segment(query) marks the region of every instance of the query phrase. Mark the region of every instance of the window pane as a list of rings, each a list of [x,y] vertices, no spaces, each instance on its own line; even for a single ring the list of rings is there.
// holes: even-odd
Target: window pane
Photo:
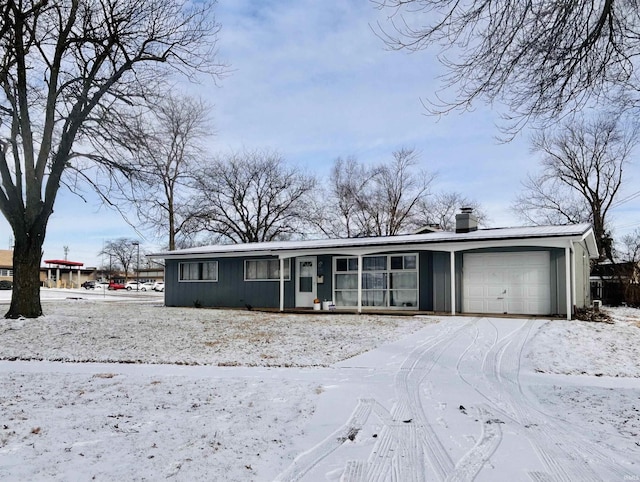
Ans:
[[[367,257],[363,258],[363,270],[385,270],[386,268],[387,256],[376,256],[374,257]]]
[[[335,298],[334,303],[338,306],[347,306],[352,307],[357,306],[357,291],[335,291]]]
[[[374,290],[370,291],[362,291],[362,306],[386,306],[386,291],[382,290]]]
[[[255,261],[251,260],[247,260],[246,262],[245,260],[245,279],[250,280],[256,279],[257,275],[257,266]]]
[[[310,277],[300,277],[299,280],[299,291],[302,293],[311,293],[313,290],[313,279]]]
[[[387,289],[387,273],[363,273],[362,276],[363,279],[362,284],[363,289]]]
[[[184,263],[180,264],[180,280],[191,280],[191,268],[194,263]]]
[[[257,279],[268,279],[268,261],[266,260],[258,260],[256,261],[257,265]]]
[[[336,260],[336,271],[347,271],[348,264],[348,260],[345,258],[339,258],[337,259]]]
[[[245,280],[280,280],[280,259],[270,259],[268,260],[245,260]],[[290,279],[290,263],[287,258],[284,262],[284,279]]]
[[[403,257],[401,256],[392,256],[390,262],[392,271],[393,270],[399,270],[403,269]]]
[[[391,306],[408,307],[417,307],[417,290],[392,290],[391,293]]]
[[[358,258],[349,258],[348,261],[348,270],[351,271],[357,271],[358,269]]]
[[[279,260],[269,260],[268,263],[268,279],[279,279],[280,276],[279,271]]]
[[[412,256],[404,256],[404,269],[411,270],[417,269],[416,268],[417,264],[417,260],[415,255],[410,255]]]
[[[217,281],[217,262],[204,262],[202,269],[202,280],[210,280]]]
[[[336,289],[357,289],[357,274],[336,274]]]
[[[393,289],[417,289],[417,272],[409,272],[405,273],[401,272],[390,273],[390,288]]]
[[[311,261],[300,261],[298,267],[299,265],[299,276],[302,277],[310,277],[314,276],[313,269],[313,262]]]

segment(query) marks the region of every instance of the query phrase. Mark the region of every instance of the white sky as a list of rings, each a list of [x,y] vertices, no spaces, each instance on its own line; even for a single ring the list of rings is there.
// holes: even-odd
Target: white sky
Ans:
[[[479,103],[473,112],[455,113],[439,119],[427,115],[420,99],[432,98],[439,86],[438,75],[443,74],[433,51],[414,53],[388,51],[370,27],[378,22],[385,23],[388,12],[378,10],[372,3],[360,0],[289,0],[274,2],[251,0],[219,0],[216,10],[217,21],[222,25],[219,44],[220,58],[230,65],[232,72],[217,85],[207,79],[186,88],[207,98],[214,106],[212,117],[215,131],[209,147],[212,153],[245,147],[276,149],[285,158],[326,180],[334,158],[353,156],[366,163],[377,163],[389,159],[393,151],[402,147],[414,147],[421,153],[422,168],[438,172],[434,190],[458,191],[480,202],[489,215],[491,227],[521,225],[509,208],[527,172],[535,171],[538,162],[529,151],[527,132],[508,144],[496,142],[498,113]],[[64,257],[63,246],[69,246],[69,259],[91,266],[102,264],[98,254],[104,241],[121,237],[140,237],[117,213],[101,208],[95,198],[85,202],[65,192],[61,193],[50,221],[44,251],[44,259]],[[640,198],[620,205],[611,219],[616,234],[622,234],[640,226]],[[637,163],[628,170],[626,189],[620,199],[637,191],[639,169]],[[0,249],[7,249],[11,239],[11,230],[3,217],[0,221]],[[141,248],[155,249],[163,243],[144,231]]]

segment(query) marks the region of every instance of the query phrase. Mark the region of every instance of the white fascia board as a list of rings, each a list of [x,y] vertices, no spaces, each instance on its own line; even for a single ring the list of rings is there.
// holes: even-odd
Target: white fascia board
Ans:
[[[597,244],[597,240],[595,239],[595,235],[592,228],[588,228],[590,229],[582,235],[581,241],[585,246],[588,252],[591,259],[599,258],[599,253]]]
[[[303,255],[354,255],[370,255],[379,253],[421,251],[455,252],[489,248],[527,247],[550,248],[564,248],[570,245],[574,239],[563,237],[553,238],[500,239],[496,240],[433,243],[413,243],[360,247],[321,249],[305,249],[273,252],[280,258],[288,258]]]
[[[517,247],[548,247],[565,248],[569,242],[586,242],[590,256],[594,257],[592,250],[595,246],[592,230],[580,234],[574,233],[568,235],[533,236],[513,237],[509,236],[475,240],[467,237],[458,240],[444,239],[408,239],[404,242],[384,242],[381,238],[379,243],[369,239],[363,244],[359,238],[339,240],[338,245],[331,245],[332,240],[320,240],[315,243],[302,243],[297,245],[290,243],[261,243],[257,246],[245,245],[234,245],[235,249],[216,251],[216,246],[211,246],[208,251],[205,247],[199,249],[160,253],[148,255],[149,258],[164,259],[199,259],[257,256],[275,256],[281,258],[289,258],[304,255],[367,255],[385,252],[429,251],[453,252],[484,248]],[[350,247],[349,242],[360,245]]]

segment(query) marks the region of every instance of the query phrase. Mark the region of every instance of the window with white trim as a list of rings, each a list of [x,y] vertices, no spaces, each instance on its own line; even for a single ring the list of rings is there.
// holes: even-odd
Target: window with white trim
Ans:
[[[362,258],[362,307],[380,307],[418,309],[418,278],[417,253],[405,254],[379,255],[366,256]],[[358,257],[335,257],[334,262],[334,302],[336,306],[353,307],[357,306],[358,294],[358,279],[357,275],[358,263]]]
[[[0,276],[5,277],[12,277],[13,275],[13,270],[9,269],[0,269]]]
[[[211,282],[218,282],[218,261],[206,261],[204,262],[185,262],[179,263],[179,281],[184,282],[202,281]]]
[[[280,259],[256,259],[254,260],[245,260],[244,273],[244,281],[275,281],[280,279]],[[284,259],[284,280],[290,280],[290,259]]]

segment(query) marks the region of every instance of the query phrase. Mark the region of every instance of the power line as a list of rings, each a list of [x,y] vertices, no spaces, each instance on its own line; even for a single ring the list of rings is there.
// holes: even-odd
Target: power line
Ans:
[[[611,205],[611,208],[615,208],[634,199],[638,197],[640,197],[640,191],[638,191],[616,202]]]

